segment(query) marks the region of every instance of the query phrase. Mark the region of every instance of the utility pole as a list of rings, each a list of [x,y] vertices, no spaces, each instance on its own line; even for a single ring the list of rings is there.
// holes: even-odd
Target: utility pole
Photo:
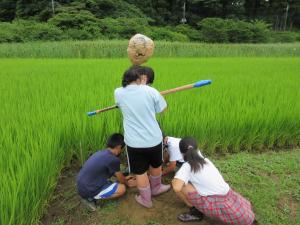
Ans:
[[[288,16],[289,4],[287,1],[286,12],[285,10],[284,24],[283,30],[285,31],[286,29],[287,20]]]
[[[53,15],[55,14],[54,1],[55,0],[51,0],[52,7],[52,11]]]
[[[183,16],[181,20],[181,23],[185,24],[187,22],[186,15],[186,2],[184,2],[184,4],[182,8],[183,8]]]

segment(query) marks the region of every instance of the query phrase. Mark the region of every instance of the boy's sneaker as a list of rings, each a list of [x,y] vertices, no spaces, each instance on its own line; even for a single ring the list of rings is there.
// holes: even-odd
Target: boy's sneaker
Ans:
[[[89,210],[93,212],[97,210],[97,208],[96,203],[94,199],[90,199],[91,198],[87,199],[82,199],[81,201]]]

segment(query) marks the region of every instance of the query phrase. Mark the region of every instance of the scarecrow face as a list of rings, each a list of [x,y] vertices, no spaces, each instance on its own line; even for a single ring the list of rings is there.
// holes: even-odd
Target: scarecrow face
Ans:
[[[153,41],[149,38],[144,35],[138,34],[137,34],[131,38],[127,49],[128,56],[131,61],[134,65],[139,65],[147,61],[149,57],[151,57],[153,53],[154,45]]]

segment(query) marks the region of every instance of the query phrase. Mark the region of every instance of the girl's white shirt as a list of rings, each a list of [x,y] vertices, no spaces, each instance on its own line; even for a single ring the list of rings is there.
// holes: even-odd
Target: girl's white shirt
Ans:
[[[170,157],[169,160],[170,162],[175,161],[177,161],[183,163],[184,161],[184,160],[179,148],[179,143],[181,139],[179,138],[171,137],[167,137],[167,145],[168,143],[167,152],[168,152]]]
[[[229,185],[225,182],[222,176],[219,171],[209,159],[205,158],[206,163],[199,171],[195,173],[191,171],[191,167],[189,163],[185,162],[176,174],[175,178],[182,180],[186,185],[190,182],[201,196],[220,195],[226,195],[230,189]],[[202,156],[201,152],[199,150],[199,155]]]

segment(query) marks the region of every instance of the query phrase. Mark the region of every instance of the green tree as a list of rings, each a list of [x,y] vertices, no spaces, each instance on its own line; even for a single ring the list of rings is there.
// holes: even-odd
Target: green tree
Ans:
[[[138,0],[127,0],[127,3],[128,2],[135,5],[143,11],[147,16],[152,18],[153,19],[153,23],[151,24],[158,25],[177,25],[179,24],[182,17],[182,10],[183,4],[186,0],[167,0],[169,1],[163,0],[146,0],[142,1]]]
[[[16,3],[16,17],[19,19],[39,19],[38,15],[42,12],[46,11],[50,12],[51,10],[51,1],[47,0],[17,0]]]
[[[85,0],[86,9],[90,11],[98,18],[113,17],[113,18],[124,17],[132,18],[145,17],[145,15],[139,8],[132,4],[130,4],[122,0]]]
[[[201,29],[203,36],[204,41],[213,43],[222,42],[228,42],[229,40],[228,34],[227,31],[227,26],[226,21],[220,18],[208,18],[204,19],[200,22],[198,24]]]
[[[294,26],[300,29],[300,1],[298,0],[254,0],[256,1],[250,0],[245,0],[245,14],[248,19],[259,19],[264,20],[272,24],[275,30],[282,30],[285,26],[289,29]]]
[[[1,0],[0,3],[0,21],[13,21],[11,20],[15,19],[16,3],[16,1],[10,0]]]
[[[112,18],[106,17],[108,18],[101,19],[100,22],[101,30],[102,34],[112,39],[119,39],[117,38],[127,39],[137,33],[143,33],[147,32],[148,23],[148,19],[142,18]]]

